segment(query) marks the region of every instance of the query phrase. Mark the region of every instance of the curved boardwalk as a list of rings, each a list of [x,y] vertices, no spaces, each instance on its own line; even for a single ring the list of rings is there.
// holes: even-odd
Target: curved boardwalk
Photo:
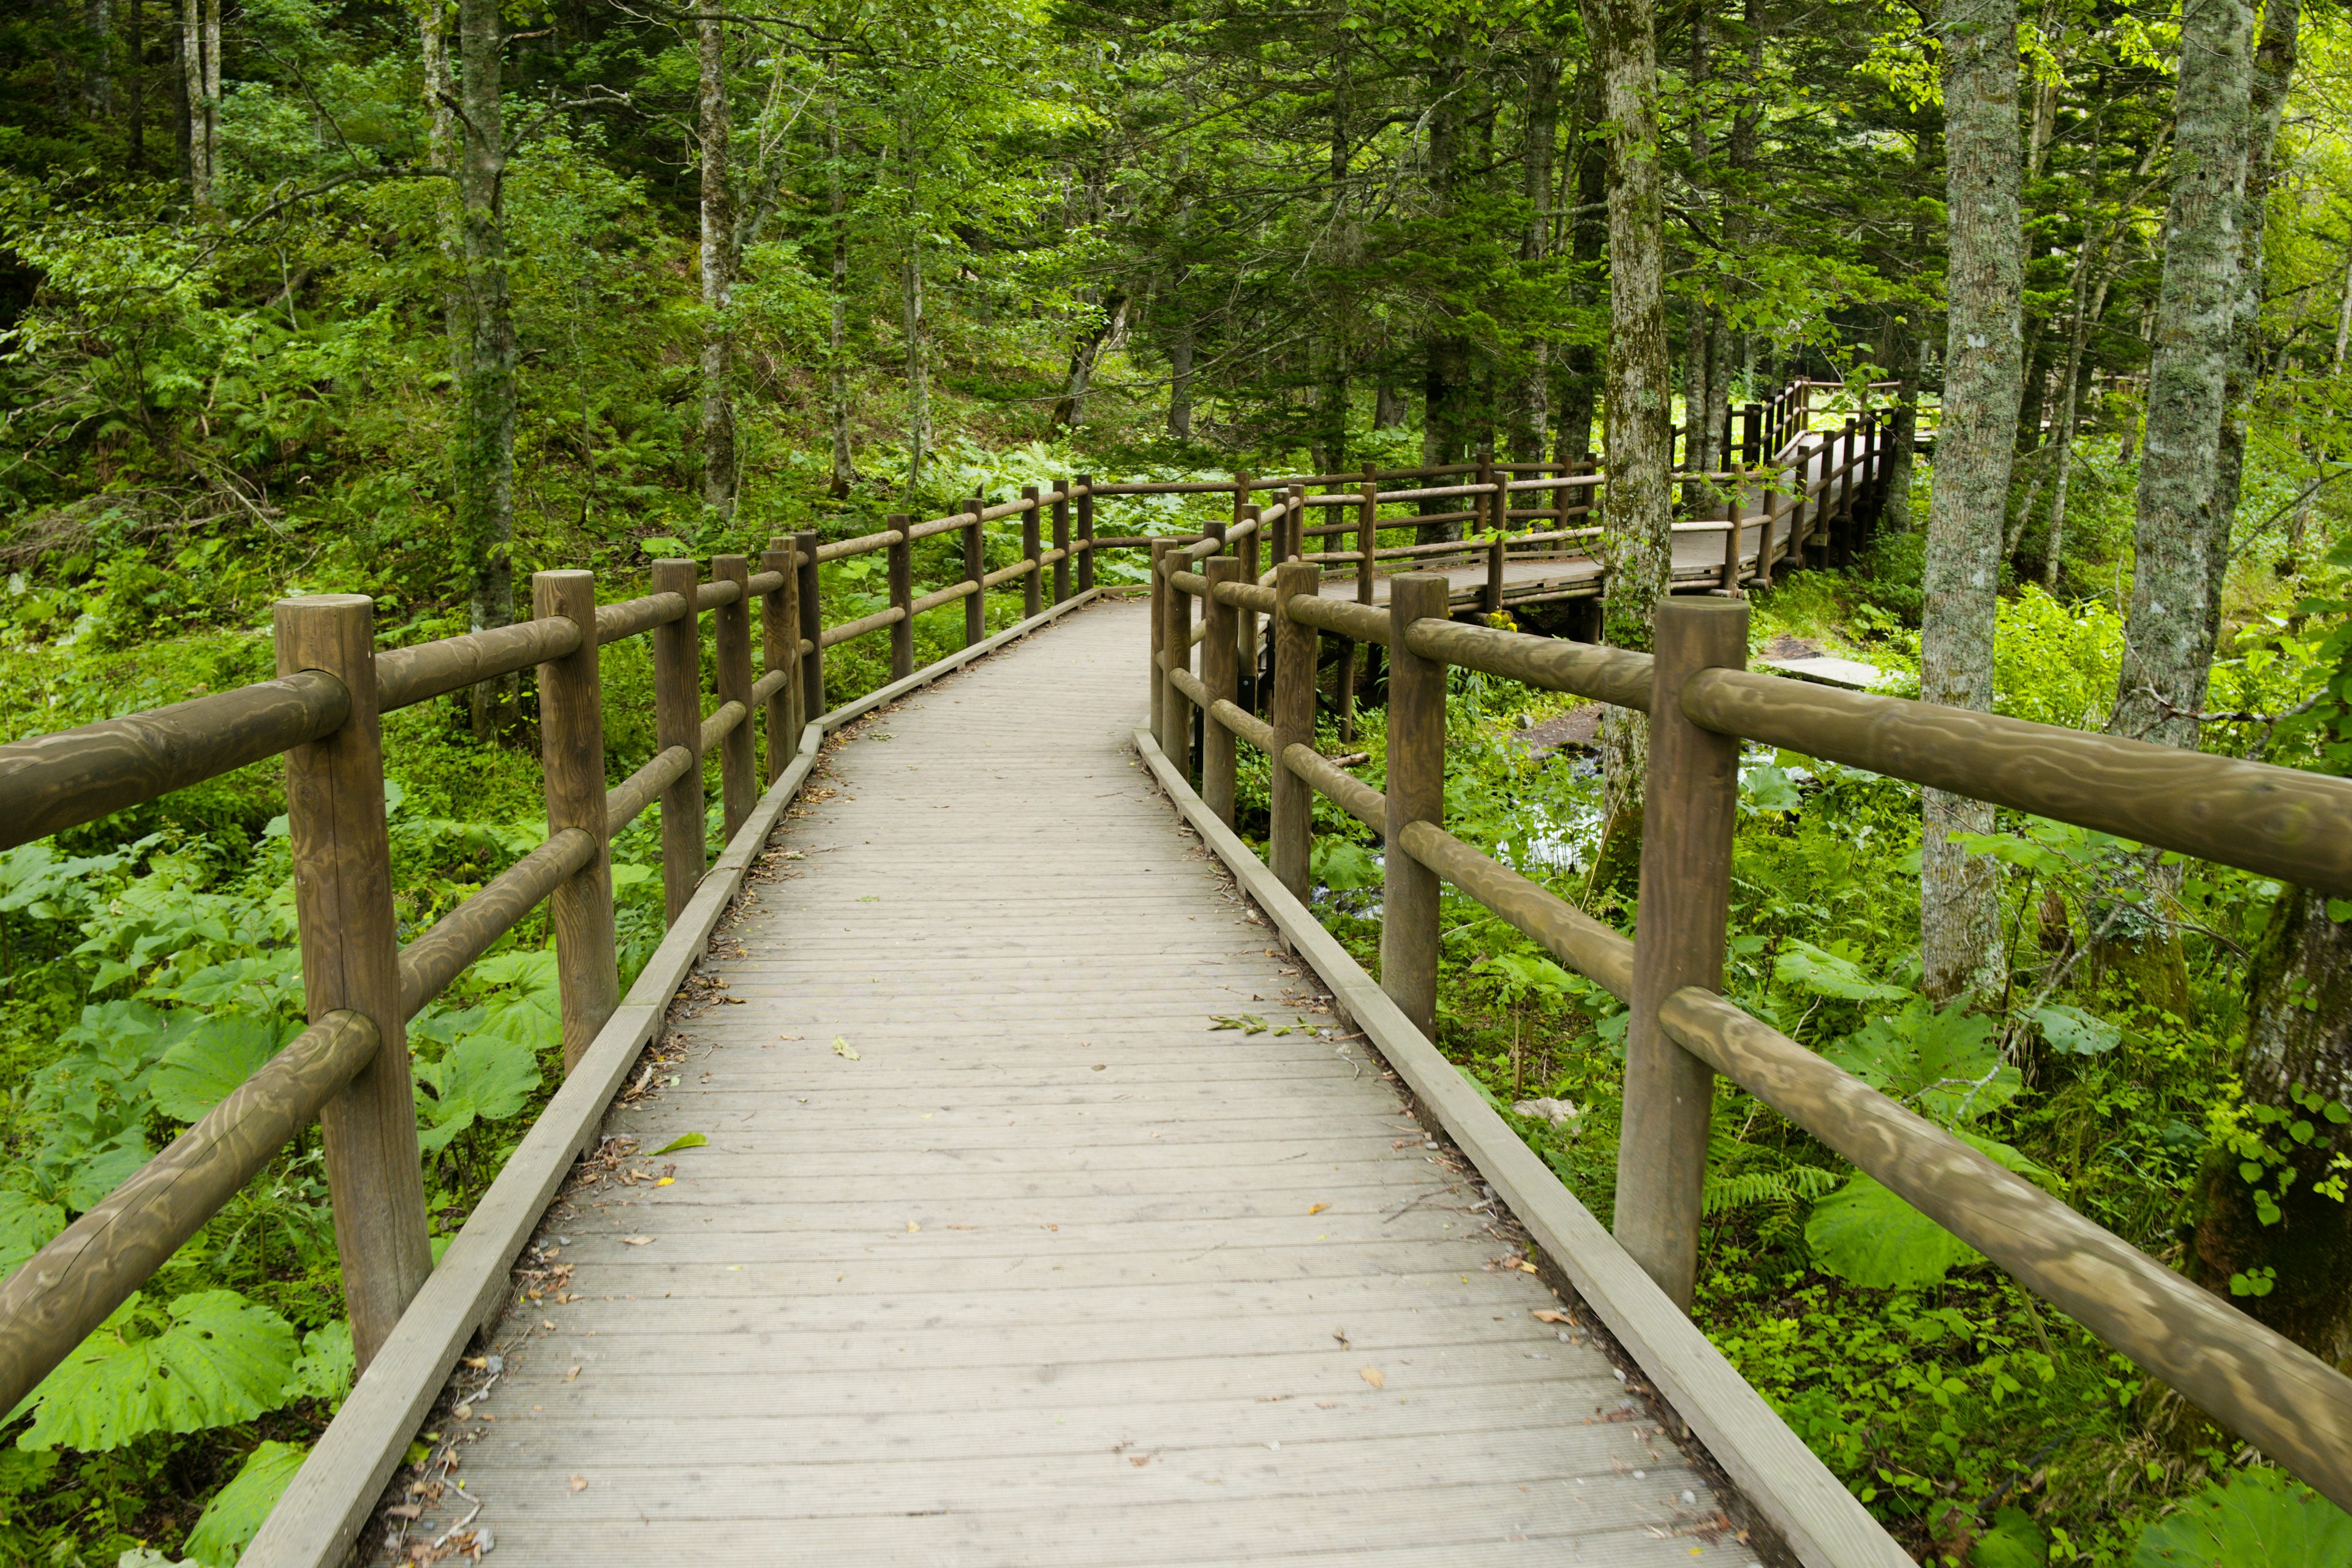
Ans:
[[[575,1185],[541,1236],[571,1275],[499,1326],[504,1372],[453,1432],[467,1494],[446,1493],[409,1532],[428,1542],[478,1500],[500,1562],[555,1564],[751,1562],[961,1564],[1251,1563],[1749,1564],[1755,1555],[1720,1529],[1715,1499],[1584,1335],[1534,1318],[1560,1305],[1536,1279],[1496,1264],[1517,1251],[1451,1153],[1427,1143],[1377,1062],[1349,1040],[1138,767],[1126,737],[1142,703],[1144,608],[1096,606],[863,722],[778,839],[789,859],[720,937],[664,1087],[615,1111],[608,1129],[649,1152],[691,1131],[709,1145],[617,1168],[676,1172],[673,1184]],[[1320,1026],[1281,1036],[1213,1028],[1217,1014]]]

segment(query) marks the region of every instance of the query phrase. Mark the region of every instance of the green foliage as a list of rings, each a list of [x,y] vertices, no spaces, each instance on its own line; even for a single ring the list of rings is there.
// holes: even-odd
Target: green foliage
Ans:
[[[267,1440],[257,1447],[233,1479],[211,1499],[186,1539],[185,1551],[191,1559],[210,1568],[231,1568],[304,1461],[308,1450],[303,1446]]]
[[[17,1442],[25,1448],[71,1447],[91,1452],[113,1449],[151,1433],[185,1433],[249,1419],[283,1404],[299,1353],[295,1331],[276,1313],[230,1290],[206,1290],[177,1298],[159,1315],[136,1293],[26,1398],[35,1420]]]
[[[2212,1484],[2142,1533],[2133,1550],[2129,1568],[2332,1568],[2352,1560],[2352,1517],[2277,1469],[2260,1468],[2239,1472],[2225,1484]]]

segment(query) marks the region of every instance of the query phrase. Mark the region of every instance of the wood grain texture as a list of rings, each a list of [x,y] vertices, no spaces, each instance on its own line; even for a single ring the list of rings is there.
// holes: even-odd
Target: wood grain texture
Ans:
[[[358,1013],[338,1009],[310,1026],[163,1150],[0,1282],[0,1406],[11,1409],[226,1205],[374,1057],[381,1042],[374,1025]]]
[[[382,652],[376,656],[379,714],[465,689],[479,681],[509,674],[572,653],[583,645],[582,626],[568,619],[558,622],[536,618],[470,634]]]
[[[739,588],[738,598],[718,609],[712,620],[716,695],[722,707],[740,703],[746,710],[746,718],[729,731],[719,744],[722,805],[723,837],[732,839],[762,793],[757,777],[756,738],[748,714],[753,706],[751,629],[751,611],[748,558],[739,554],[714,555],[711,564],[713,578]]]
[[[761,1562],[1140,1564],[1290,1561],[1748,1564],[1754,1556],[1727,1538],[1689,1532],[1715,1506],[1703,1480],[1639,1417],[1604,1360],[1530,1315],[1557,1302],[1528,1275],[1499,1268],[1476,1186],[1435,1160],[1388,1081],[1348,1042],[1137,765],[1125,732],[1146,605],[1104,605],[869,717],[789,827],[793,879],[761,884],[699,996],[742,995],[686,1019],[683,1082],[617,1110],[604,1128],[650,1150],[689,1130],[711,1142],[675,1156],[676,1182],[585,1194],[549,1219],[570,1285],[503,1320],[499,1386],[471,1407],[462,1472],[504,1554],[583,1564],[739,1558],[752,1541]],[[1312,1022],[1320,1033],[1253,1037],[1212,1027],[1215,1013]],[[1110,944],[1117,962],[1067,963]]]
[[[762,554],[762,565],[777,583],[761,599],[761,659],[763,673],[758,688],[763,710],[765,781],[772,785],[782,773],[795,752],[805,719],[802,712],[798,669],[799,651],[798,577],[789,539],[777,538]]]
[[[0,745],[0,849],[26,843],[270,757],[339,729],[350,711],[350,698],[340,679],[320,671],[301,672],[148,711]]]
[[[1439,953],[1439,900],[1437,878],[1401,848],[1398,838],[1409,822],[1442,823],[1444,809],[1447,679],[1444,663],[1412,650],[1409,630],[1419,619],[1444,618],[1447,612],[1444,582],[1434,574],[1414,574],[1395,579],[1394,612],[1389,618],[1389,723],[1381,964],[1383,990],[1415,1027],[1433,1037]]]
[[[276,658],[280,676],[315,668],[339,679],[350,694],[350,715],[337,731],[287,752],[287,815],[307,1016],[314,1024],[342,1009],[368,1017],[381,1041],[377,1052],[322,1109],[320,1119],[339,1259],[356,1353],[363,1367],[383,1342],[432,1268],[396,948],[379,720],[375,703],[372,600],[341,594],[281,600],[273,606]]]
[[[600,605],[596,612],[596,638],[600,647],[649,631],[655,627],[677,620],[686,614],[687,600],[683,595],[659,593],[635,599]]]
[[[579,869],[558,886],[550,899],[550,914],[557,946],[563,1052],[567,1071],[576,1064],[619,1003],[614,917],[607,832],[608,806],[598,650],[593,636],[595,610],[594,579],[586,570],[534,573],[531,581],[534,616],[564,619],[586,634],[572,653],[540,665],[538,681],[544,794],[551,837],[575,827],[591,836],[593,849]]]
[[[798,558],[796,596],[800,620],[802,694],[799,714],[803,726],[819,719],[827,706],[823,670],[823,629],[817,560],[818,536],[814,531],[803,531],[794,535],[794,547]]]
[[[1688,1311],[1694,1299],[1713,1087],[1711,1069],[1666,1035],[1658,1014],[1665,996],[1687,985],[1720,989],[1727,937],[1733,833],[1738,813],[1738,742],[1696,726],[1670,700],[1654,704],[1650,730],[1639,879],[1639,896],[1615,1209],[1618,1238],[1682,1310]],[[1700,669],[1740,666],[1746,659],[1748,611],[1744,601],[1697,599],[1661,602],[1653,621],[1655,684],[1671,694]]]
[[[1236,609],[1213,591],[1217,585],[1239,583],[1244,563],[1231,556],[1220,556],[1202,563],[1202,575],[1212,590],[1203,598],[1204,628],[1201,667],[1202,706],[1206,712],[1200,764],[1202,795],[1212,812],[1229,826],[1234,823],[1238,752],[1234,729],[1217,717],[1213,706],[1220,701],[1231,705],[1237,703],[1238,623]]]
[[[1276,612],[1271,620],[1275,643],[1275,676],[1269,706],[1270,731],[1267,748],[1276,759],[1284,757],[1292,744],[1313,749],[1319,637],[1315,630],[1284,613],[1293,598],[1316,596],[1320,587],[1319,574],[1306,563],[1286,559],[1276,572]],[[1271,769],[1268,857],[1273,872],[1294,895],[1303,900],[1311,892],[1312,785],[1285,764]]]
[[[698,620],[688,615],[657,627],[654,634],[655,692],[656,745],[665,750],[682,747],[690,754],[688,765],[660,793],[663,878],[667,922],[676,925],[705,868],[705,801],[702,762],[701,667]],[[687,559],[662,559],[653,563],[652,582],[656,591],[691,601],[697,594],[698,563]]]

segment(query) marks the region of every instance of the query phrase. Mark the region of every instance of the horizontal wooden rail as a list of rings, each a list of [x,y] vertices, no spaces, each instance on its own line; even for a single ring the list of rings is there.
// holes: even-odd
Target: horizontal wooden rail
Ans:
[[[636,636],[658,626],[677,621],[686,614],[686,604],[682,594],[662,593],[597,606],[595,616],[597,640],[600,647]]]
[[[904,607],[893,605],[852,621],[824,629],[818,640],[819,647],[828,648],[895,624],[908,616]]]
[[[1433,618],[1415,620],[1406,630],[1406,647],[1421,656],[1619,706],[1648,711],[1651,702],[1653,660],[1649,655],[1593,644],[1586,644]]]
[[[1038,570],[1038,562],[1025,559],[1007,566],[984,574],[981,581],[984,586],[994,586],[1002,583],[1024,576]]]
[[[790,685],[795,672],[786,668],[778,668],[761,677],[752,685],[751,706],[756,710]],[[779,746],[782,743],[782,737],[770,741],[771,746]]]
[[[1208,715],[1238,738],[1246,742],[1259,752],[1271,755],[1276,749],[1273,727],[1230,700],[1220,698],[1210,703],[1207,709]]]
[[[594,835],[574,826],[554,834],[443,916],[428,931],[403,949],[399,957],[403,1016],[411,1018],[561,885],[594,858],[599,846]]]
[[[967,579],[914,599],[908,606],[909,615],[919,616],[929,610],[958,600],[982,591],[980,584]]]
[[[1215,585],[1214,597],[1221,603],[1269,615],[1276,612],[1276,596],[1271,588],[1264,585],[1237,583],[1227,583]]]
[[[1362,824],[1380,833],[1386,830],[1386,796],[1302,743],[1294,743],[1282,752],[1283,762],[1293,773]]]
[[[1295,621],[1360,641],[1385,643],[1389,636],[1389,611],[1371,605],[1334,599],[1297,596],[1289,601],[1289,616]]]
[[[337,677],[313,669],[143,712],[0,745],[0,848],[11,847],[87,823],[315,741],[341,728],[350,712],[350,693]]]
[[[11,1409],[247,1184],[376,1055],[382,1038],[373,1022],[358,1013],[337,1010],[308,1027],[148,1163],[0,1282],[0,1408]]]
[[[1712,993],[1685,988],[1667,998],[1661,1019],[1676,1042],[1845,1157],[1936,1223],[1983,1253],[2034,1291],[2341,1506],[2352,1510],[2352,1380],[1921,1117]]]
[[[1682,688],[1681,707],[1693,722],[1706,728],[2257,872],[2344,898],[2352,898],[2352,780],[1906,700],[1852,692],[1773,676],[1718,668],[1697,675]]]
[[[698,611],[707,611],[738,603],[743,598],[743,584],[729,580],[715,580],[698,584],[697,591]]]
[[[747,721],[751,710],[741,700],[731,700],[722,705],[702,721],[699,733],[699,750],[706,756],[713,754],[721,742],[740,725]]]
[[[1494,860],[1432,823],[1418,821],[1407,824],[1398,841],[1401,848],[1442,879],[1454,884],[1462,893],[1499,916],[1569,965],[1625,1001],[1633,994],[1633,942],[1585,914],[1530,879]]]
[[[479,681],[502,677],[574,652],[581,643],[580,626],[569,618],[552,617],[524,621],[455,637],[380,652],[375,659],[379,712],[387,712],[467,688]]]
[[[636,818],[658,797],[662,791],[680,778],[694,765],[694,752],[682,744],[669,747],[657,753],[623,783],[607,793],[607,838],[616,835]]]
[[[822,544],[815,552],[816,560],[821,563],[871,552],[902,542],[905,536],[898,531],[893,530],[865,536]]]
[[[967,527],[981,520],[975,513],[961,512],[949,516],[916,524],[905,531],[908,540],[912,542]]]

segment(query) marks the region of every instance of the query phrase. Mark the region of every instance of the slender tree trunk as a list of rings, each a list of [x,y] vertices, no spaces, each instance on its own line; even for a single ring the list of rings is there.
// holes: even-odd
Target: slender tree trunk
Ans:
[[[2228,528],[2234,516],[2242,487],[2245,431],[2245,405],[2252,395],[2262,367],[2260,317],[2266,279],[2265,240],[2268,199],[2274,178],[2275,144],[2284,102],[2299,55],[2299,0],[2265,0],[2250,95],[2245,177],[2242,200],[2231,363],[2225,392],[2217,507],[2224,533],[2210,561],[2213,579],[2208,612],[2218,640],[2221,602],[2229,553]]]
[[[1195,349],[1195,327],[1183,300],[1180,280],[1175,307],[1177,318],[1168,348],[1171,372],[1171,392],[1166,424],[1171,437],[1189,442],[1192,433],[1192,370]]]
[[[459,0],[463,155],[459,166],[462,247],[470,344],[458,383],[458,426],[454,462],[457,520],[471,579],[471,621],[478,630],[505,626],[512,621],[513,460],[517,345],[512,320],[503,221],[503,178],[507,152],[500,109],[505,25],[498,0]],[[472,687],[471,715],[475,735],[488,740],[509,723],[515,682],[511,677]]]
[[[2196,746],[2213,646],[2212,597],[2230,530],[2221,483],[2222,427],[2238,297],[2237,260],[2252,76],[2252,13],[2247,0],[2187,0],[2183,13],[2173,173],[2138,489],[2133,586],[2117,697],[2108,728],[2116,734],[2181,747]]]
[[[1375,426],[1382,431],[1400,428],[1406,422],[1408,407],[1407,402],[1398,383],[1391,376],[1383,375],[1378,383],[1375,400]]]
[[[824,103],[827,156],[828,231],[831,257],[827,371],[827,409],[830,436],[830,493],[836,499],[845,498],[860,479],[854,462],[850,436],[846,315],[849,272],[845,197],[838,94],[830,79],[839,67],[836,58],[826,56],[827,84]]]
[[[1581,136],[1573,144],[1578,150],[1575,194],[1570,227],[1573,283],[1578,305],[1585,306],[1608,247],[1609,223],[1604,212],[1608,199],[1608,150],[1589,137]],[[1572,462],[1588,461],[1592,454],[1591,437],[1601,377],[1600,355],[1588,333],[1580,332],[1562,352],[1559,425],[1561,454]],[[1588,77],[1580,122],[1589,127],[1599,119],[1601,82],[1596,68]]]
[[[1443,307],[1424,342],[1423,389],[1423,465],[1444,466],[1465,461],[1471,441],[1475,390],[1471,342],[1453,321],[1449,308]],[[1457,221],[1470,140],[1463,100],[1467,88],[1465,28],[1457,21],[1448,26],[1430,76],[1429,159],[1432,206],[1440,229],[1449,229]],[[1453,509],[1451,501],[1421,503],[1423,515]],[[1463,531],[1458,522],[1441,525],[1441,538],[1458,539]]]
[[[182,0],[181,47],[183,99],[185,111],[182,131],[185,145],[185,171],[192,204],[200,208],[210,206],[213,199],[213,176],[210,139],[206,133],[205,62],[203,0]]]
[[[222,93],[221,64],[222,27],[220,0],[205,0],[203,50],[203,104],[201,128],[208,187],[216,185],[220,174],[219,142],[219,121]]]
[[[1550,250],[1552,221],[1551,202],[1553,153],[1557,137],[1559,64],[1558,51],[1547,41],[1538,46],[1531,61],[1523,153],[1524,194],[1530,212],[1520,254],[1530,274],[1541,277]],[[1511,457],[1516,462],[1541,462],[1546,458],[1550,438],[1549,389],[1552,345],[1548,333],[1538,337],[1529,349],[1529,360],[1523,374],[1512,426]]]
[[[908,455],[906,490],[910,503],[922,484],[931,437],[927,341],[922,266],[922,215],[919,186],[919,169],[911,117],[901,111],[899,142],[905,162],[906,247],[899,266],[908,408]]]
[[[2084,271],[2092,263],[2094,247],[2086,244],[2078,261],[2059,420],[2053,437],[2056,442],[2050,518],[2042,563],[2042,579],[2045,589],[2055,591],[2059,576],[2070,493],[2073,448],[2076,443],[2080,389],[2090,327],[2104,310],[2111,273],[2101,275],[2093,299],[2084,300]]]
[[[1353,300],[1336,280],[1329,289],[1322,382],[1311,462],[1317,472],[1338,472],[1347,460],[1352,360],[1349,326]],[[1350,199],[1352,141],[1348,58],[1343,50],[1335,65],[1328,154],[1330,194],[1328,225],[1329,276],[1341,279],[1360,261],[1360,243],[1353,226]]]
[[[128,104],[126,162],[131,172],[136,175],[146,171],[145,133],[147,77],[145,70],[145,0],[128,0],[129,32],[123,67]]]
[[[454,102],[455,84],[449,67],[446,30],[447,0],[424,0],[418,8],[424,100],[427,112],[427,165],[449,177],[436,182],[436,230],[442,263],[444,330],[447,342],[451,386],[462,387],[472,349],[468,288],[464,258],[463,203],[459,191],[463,151],[459,142]]]
[[[704,0],[698,26],[699,90],[698,132],[701,153],[699,265],[703,312],[701,356],[703,403],[701,427],[704,503],[710,519],[722,528],[731,523],[736,509],[739,479],[732,378],[733,346],[730,297],[735,268],[733,202],[730,184],[730,157],[732,129],[726,76],[726,30],[724,0]]]
[[[1945,392],[1926,546],[1922,639],[1922,696],[1927,700],[1980,711],[1990,707],[1997,574],[2017,431],[2022,366],[2022,260],[2015,0],[1946,0],[1942,15],[1949,262]],[[1925,990],[1938,1002],[1993,985],[1999,964],[1999,880],[1990,857],[1970,855],[1948,840],[1954,832],[1989,833],[1994,825],[1991,806],[1930,789],[1923,797],[1922,942]]]
[[[1655,605],[1670,590],[1671,381],[1664,292],[1664,246],[1654,0],[1585,0],[1584,12],[1601,71],[1601,122],[1608,127],[1608,242],[1612,327],[1602,402],[1608,468],[1602,549],[1607,573],[1602,607],[1603,639],[1613,646],[1646,649]],[[1610,709],[1602,731],[1604,798],[1611,815],[1622,821],[1639,815],[1646,759],[1646,726],[1637,710]]]
[[[89,60],[84,85],[85,100],[93,118],[110,118],[114,109],[114,18],[110,0],[84,0],[84,25],[88,37]]]
[[[1114,286],[1108,298],[1101,303],[1102,317],[1073,347],[1064,395],[1056,402],[1052,421],[1058,426],[1075,428],[1085,421],[1085,402],[1094,371],[1103,352],[1114,346],[1125,335],[1129,297],[1124,289]]]

